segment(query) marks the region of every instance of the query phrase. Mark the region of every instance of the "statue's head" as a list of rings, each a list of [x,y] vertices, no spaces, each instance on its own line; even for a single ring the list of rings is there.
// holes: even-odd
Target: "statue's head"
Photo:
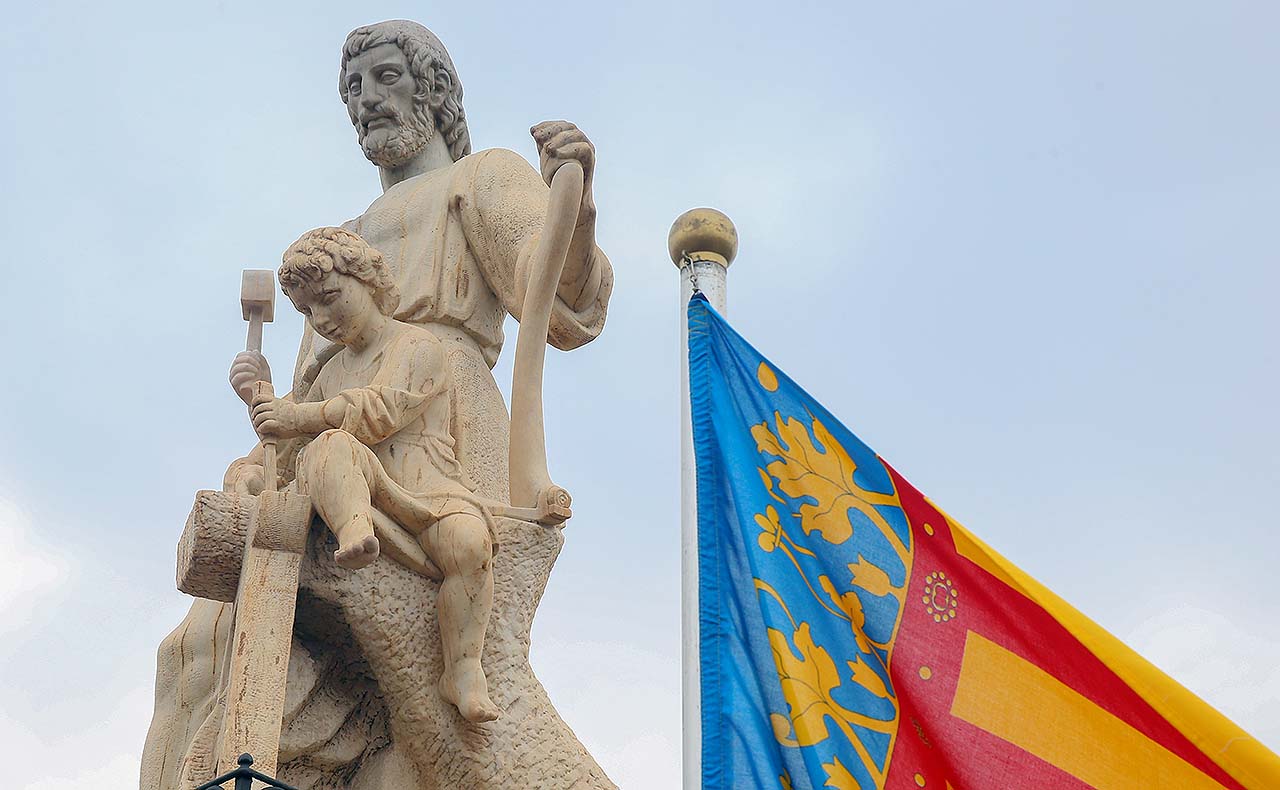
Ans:
[[[393,277],[381,253],[356,234],[336,227],[323,227],[308,232],[288,247],[278,272],[281,287],[297,309],[307,316],[315,330],[330,340],[341,342],[357,333],[375,309],[387,316],[392,316],[401,298]]]
[[[462,87],[449,54],[438,38],[422,25],[404,20],[391,20],[359,28],[349,33],[343,46],[338,88],[366,156],[380,167],[396,167],[409,161],[431,141],[433,134],[441,134],[454,162],[471,152],[471,145],[462,103]]]

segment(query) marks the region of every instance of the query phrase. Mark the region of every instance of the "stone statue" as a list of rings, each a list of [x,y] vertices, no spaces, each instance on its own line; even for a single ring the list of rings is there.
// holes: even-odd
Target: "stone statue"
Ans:
[[[308,319],[290,393],[278,399],[246,384],[272,380],[261,354],[239,354],[230,381],[246,402],[259,435],[280,445],[277,464],[261,445],[229,468],[223,484],[230,501],[251,501],[269,478],[310,497],[318,515],[302,556],[277,769],[280,779],[301,788],[612,788],[609,780],[556,713],[528,665],[529,625],[564,537],[554,526],[567,516],[567,496],[542,480],[536,500],[515,502],[523,489],[508,468],[508,432],[512,459],[544,429],[522,406],[511,423],[491,371],[503,343],[502,322],[508,312],[521,319],[536,287],[541,237],[552,234],[547,186],[567,162],[579,166],[580,194],[563,235],[563,267],[549,288],[542,325],[522,320],[518,369],[526,352],[526,328],[563,350],[578,347],[600,334],[612,285],[611,264],[595,244],[594,147],[572,123],[548,122],[533,127],[541,174],[511,151],[471,152],[458,74],[439,39],[416,23],[394,20],[355,30],[342,47],[339,90],[365,155],[378,167],[384,192],[364,214],[342,226],[310,232],[289,248],[279,275],[286,292]],[[221,514],[213,554],[187,554],[197,574],[220,582],[190,587],[208,591],[158,650],[156,709],[143,757],[141,788],[184,789],[209,779],[236,756],[218,753],[235,608],[229,577],[239,577],[236,531],[251,509],[238,506]],[[207,516],[198,497],[187,531]],[[540,355],[535,403],[540,411]]]
[[[256,398],[251,404],[254,428],[261,434],[278,438],[311,437],[297,463],[297,485],[339,541],[334,557],[339,566],[359,570],[377,559],[380,544],[374,533],[373,508],[398,516],[397,523],[413,532],[442,576],[438,611],[445,663],[439,690],[470,722],[493,721],[500,713],[489,698],[479,655],[493,600],[491,516],[477,499],[454,456],[450,422],[452,380],[441,342],[426,329],[389,318],[400,297],[381,254],[356,235],[333,227],[306,233],[288,249],[278,275],[287,295],[317,334],[344,347],[322,371],[301,404],[278,398]]]

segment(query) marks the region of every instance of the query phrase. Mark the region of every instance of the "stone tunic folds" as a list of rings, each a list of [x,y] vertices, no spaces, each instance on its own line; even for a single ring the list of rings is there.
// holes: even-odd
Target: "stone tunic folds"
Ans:
[[[340,427],[370,450],[377,464],[365,463],[374,505],[414,534],[439,518],[464,511],[484,518],[471,492],[471,486],[454,455],[451,431],[451,378],[441,341],[429,332],[415,326],[393,321],[380,341],[381,346],[364,366],[350,367],[349,351],[340,351],[326,363],[303,401],[335,403],[324,410],[330,423],[341,414]],[[307,481],[299,476],[300,490],[307,491]],[[309,445],[302,453],[312,452]]]
[[[456,457],[477,486],[477,492],[499,499],[507,498],[507,411],[490,371],[502,346],[504,315],[521,313],[515,272],[535,249],[546,213],[549,190],[537,172],[519,155],[499,148],[470,155],[447,167],[431,171],[392,186],[359,217],[343,227],[357,233],[384,255],[402,294],[394,318],[428,329],[442,341],[453,378],[453,431]],[[573,349],[595,338],[602,331],[613,280],[611,265],[602,250],[592,249],[581,295],[572,306],[558,297],[552,315],[548,341],[560,349]],[[304,335],[295,372],[295,393],[305,392],[335,348],[308,329]]]

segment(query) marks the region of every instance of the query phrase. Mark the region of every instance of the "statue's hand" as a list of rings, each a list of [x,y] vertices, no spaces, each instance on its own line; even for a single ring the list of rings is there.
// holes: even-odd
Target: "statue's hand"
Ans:
[[[596,211],[593,198],[592,181],[595,163],[595,149],[593,144],[577,126],[567,121],[545,121],[532,127],[531,133],[538,147],[541,173],[548,186],[559,166],[569,161],[579,161],[584,173],[584,184],[582,202],[579,212],[578,225],[594,219]]]
[[[233,361],[229,375],[230,384],[238,396],[248,405],[252,406],[252,386],[255,381],[262,381],[271,382],[271,371],[266,359],[260,352],[245,351],[238,354]]]
[[[260,494],[265,487],[263,465],[240,459],[228,469],[223,482],[223,490],[253,496]]]
[[[251,419],[256,432],[264,439],[277,439],[288,438],[301,435],[298,406],[290,401],[278,398],[254,397],[251,406]]]

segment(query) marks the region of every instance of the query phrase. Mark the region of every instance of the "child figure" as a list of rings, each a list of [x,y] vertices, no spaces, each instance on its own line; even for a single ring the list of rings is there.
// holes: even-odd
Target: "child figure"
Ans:
[[[307,233],[286,250],[278,275],[282,288],[318,334],[343,347],[324,367],[301,403],[277,398],[253,401],[252,422],[262,437],[312,437],[297,462],[297,483],[339,541],[334,560],[344,568],[359,569],[375,561],[380,549],[371,518],[375,507],[413,534],[443,576],[437,607],[445,663],[438,690],[470,722],[492,721],[501,713],[489,696],[480,658],[493,598],[491,517],[468,486],[454,452],[450,427],[451,380],[441,341],[427,330],[391,318],[400,297],[381,254],[357,235],[338,228],[322,228]]]

